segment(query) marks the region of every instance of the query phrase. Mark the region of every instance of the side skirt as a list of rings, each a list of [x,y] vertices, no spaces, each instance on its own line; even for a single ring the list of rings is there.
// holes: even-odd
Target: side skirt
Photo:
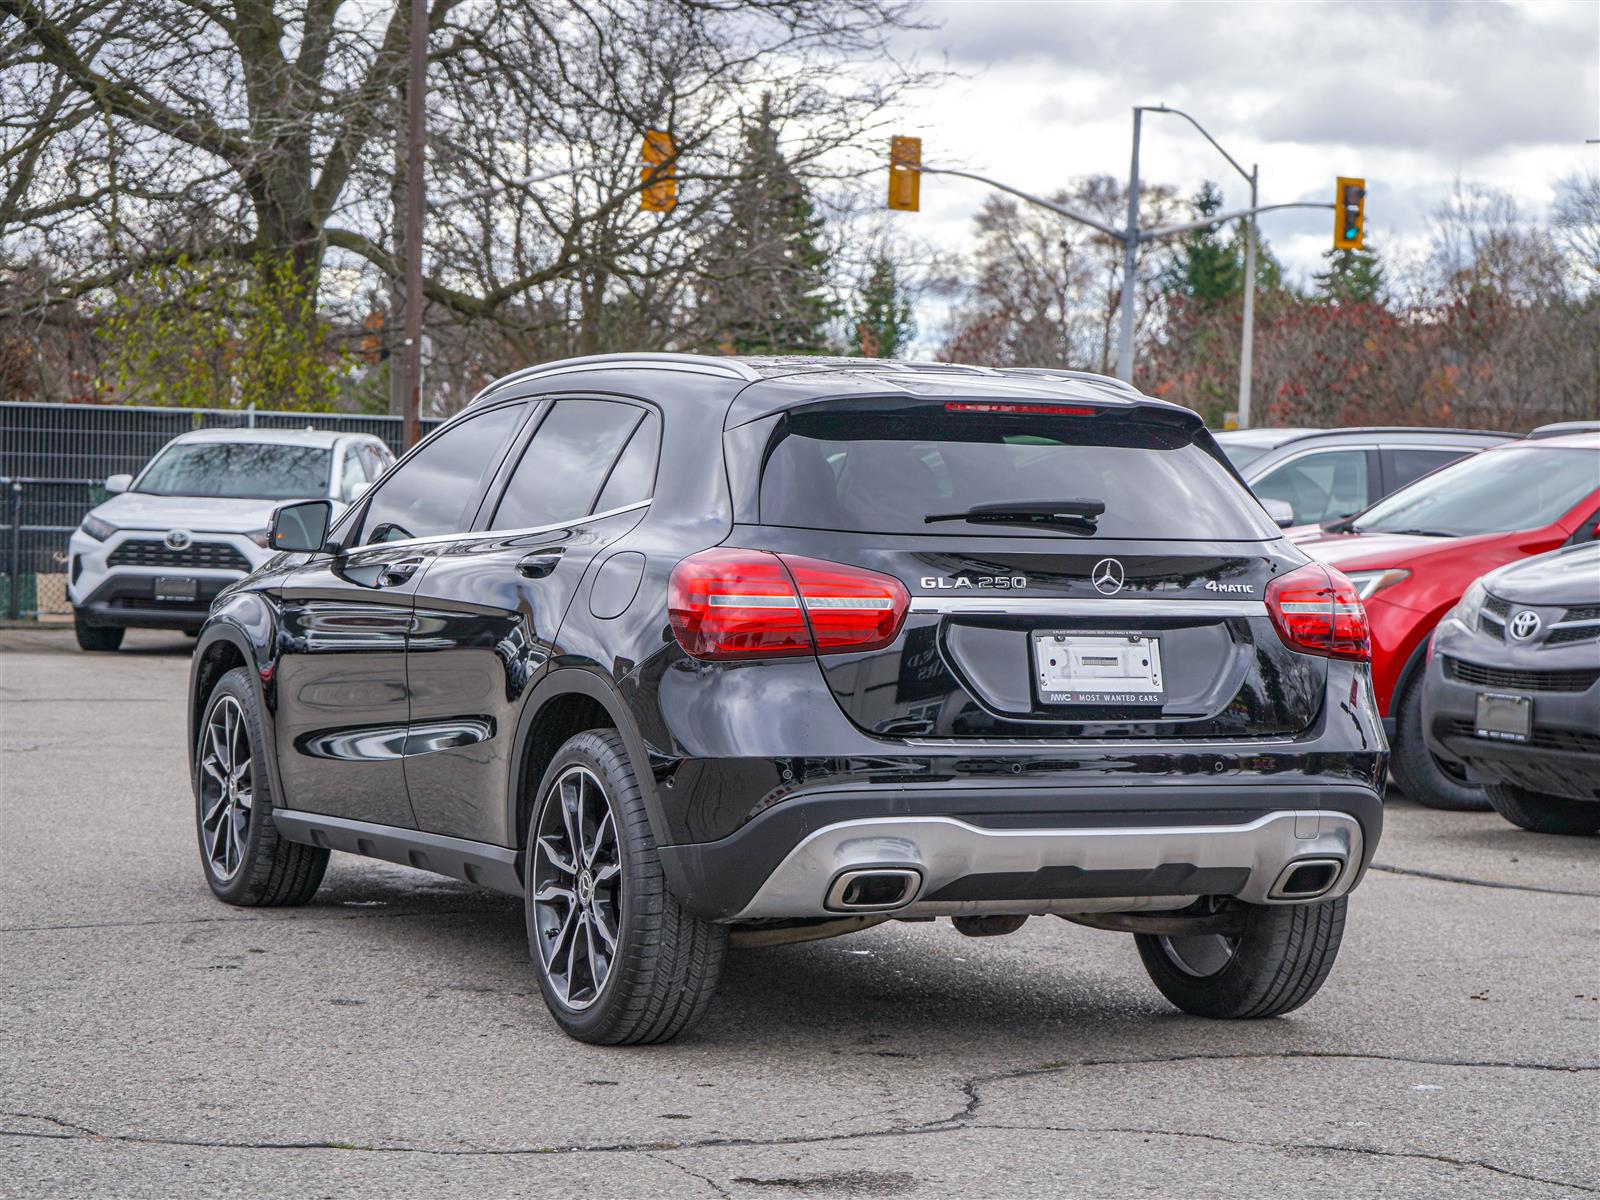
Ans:
[[[522,896],[521,853],[513,849],[409,829],[283,809],[273,809],[272,820],[283,837],[294,842],[371,857],[452,877],[510,895]]]

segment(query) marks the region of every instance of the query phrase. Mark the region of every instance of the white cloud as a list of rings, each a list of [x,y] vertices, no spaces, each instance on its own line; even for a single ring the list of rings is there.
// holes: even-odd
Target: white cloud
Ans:
[[[1506,188],[1533,213],[1547,209],[1557,179],[1600,161],[1600,149],[1583,141],[1600,135],[1600,5],[1593,3],[1345,3],[1310,4],[927,3],[924,10],[941,28],[908,37],[906,48],[929,58],[944,54],[963,77],[919,98],[904,114],[905,131],[923,135],[925,162],[975,169],[1032,191],[1049,191],[1088,173],[1127,177],[1132,105],[1167,103],[1193,113],[1243,164],[1260,163],[1263,202],[1331,199],[1336,174],[1367,177],[1370,239],[1388,249],[1414,252],[1426,238],[1428,217],[1457,176]],[[1221,182],[1230,208],[1246,200],[1246,185],[1203,139],[1177,117],[1145,115],[1141,174],[1191,193],[1205,177]],[[967,243],[972,215],[986,192],[980,185],[930,177],[923,182],[923,213],[894,215],[908,230],[954,250]],[[1263,231],[1296,276],[1317,270],[1331,230],[1331,214],[1310,211],[1264,216]]]

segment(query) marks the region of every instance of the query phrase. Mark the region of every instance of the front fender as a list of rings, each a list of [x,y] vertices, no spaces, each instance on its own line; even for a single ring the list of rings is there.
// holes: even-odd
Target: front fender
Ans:
[[[216,678],[216,659],[219,648],[228,647],[242,660],[252,687],[255,691],[266,744],[256,752],[265,763],[271,791],[277,805],[288,807],[280,782],[275,750],[275,693],[272,685],[276,666],[278,622],[276,612],[263,596],[250,592],[236,592],[223,596],[200,631],[191,661],[186,748],[193,782],[196,747],[204,705]]]

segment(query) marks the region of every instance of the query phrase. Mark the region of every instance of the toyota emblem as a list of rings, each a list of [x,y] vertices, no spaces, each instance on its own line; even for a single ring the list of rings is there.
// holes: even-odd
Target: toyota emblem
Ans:
[[[1517,640],[1526,640],[1534,636],[1538,631],[1541,625],[1541,619],[1537,613],[1526,609],[1518,612],[1511,618],[1507,627],[1512,637]]]
[[[192,544],[192,536],[189,531],[181,529],[173,529],[168,532],[163,540],[166,547],[175,551],[181,551],[187,549]]]
[[[1096,563],[1091,573],[1091,581],[1096,590],[1106,595],[1113,595],[1121,590],[1125,582],[1125,571],[1120,561],[1112,558],[1105,558]]]

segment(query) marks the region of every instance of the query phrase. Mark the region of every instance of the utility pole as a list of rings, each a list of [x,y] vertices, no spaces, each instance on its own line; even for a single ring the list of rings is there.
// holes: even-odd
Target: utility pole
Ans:
[[[424,199],[425,105],[428,28],[426,0],[410,0],[409,61],[407,92],[406,206],[404,235],[405,317],[401,359],[405,397],[402,438],[404,448],[408,449],[420,441],[421,342],[422,338],[422,255]]]
[[[1257,231],[1255,218],[1254,214],[1243,221],[1246,237],[1245,281],[1237,420],[1240,428],[1250,428],[1251,393],[1253,361],[1253,331],[1256,282]],[[1258,164],[1252,164],[1250,177],[1251,191],[1250,207],[1254,210],[1258,203]]]

